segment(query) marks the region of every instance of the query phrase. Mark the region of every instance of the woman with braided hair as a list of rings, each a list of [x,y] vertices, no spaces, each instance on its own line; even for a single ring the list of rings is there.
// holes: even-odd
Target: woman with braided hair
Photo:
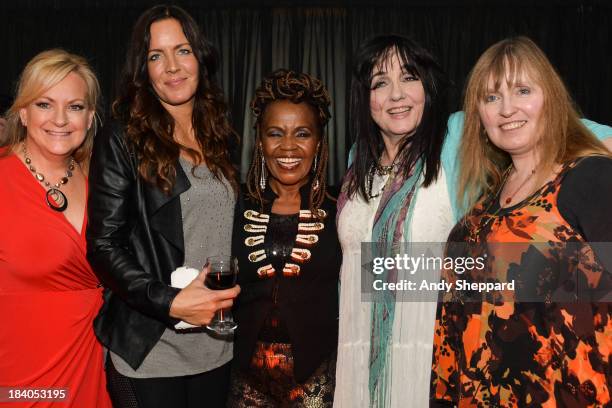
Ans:
[[[242,290],[233,311],[238,324],[234,350],[236,364],[231,387],[229,407],[264,407],[275,406],[308,407],[331,407],[334,390],[335,353],[338,329],[338,278],[341,261],[341,253],[335,226],[335,201],[327,194],[326,179],[328,145],[324,128],[330,117],[328,92],[319,80],[306,74],[285,70],[278,70],[269,75],[258,87],[250,107],[255,117],[256,141],[246,186],[239,200],[234,220],[233,251],[238,259],[240,271],[238,280]]]

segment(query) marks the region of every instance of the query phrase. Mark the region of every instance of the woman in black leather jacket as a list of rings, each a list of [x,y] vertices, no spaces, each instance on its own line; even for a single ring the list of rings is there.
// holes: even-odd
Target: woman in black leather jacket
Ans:
[[[105,303],[95,322],[95,331],[101,342],[108,348],[107,375],[110,393],[115,407],[222,407],[226,398],[232,349],[231,340],[214,337],[204,331],[177,333],[173,327],[181,320],[199,326],[207,324],[219,308],[230,307],[239,288],[213,292],[203,286],[205,271],[182,290],[170,286],[170,274],[183,265],[202,270],[207,256],[229,253],[234,206],[237,187],[235,170],[230,162],[228,145],[235,136],[227,120],[227,110],[222,93],[214,79],[217,63],[215,50],[201,35],[193,19],[179,7],[156,6],[143,13],[135,25],[130,43],[119,96],[113,105],[114,122],[107,125],[95,143],[90,173],[88,245],[88,259],[105,286]]]

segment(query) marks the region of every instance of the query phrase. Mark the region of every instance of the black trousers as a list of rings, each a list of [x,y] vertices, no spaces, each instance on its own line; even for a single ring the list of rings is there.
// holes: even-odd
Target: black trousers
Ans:
[[[114,408],[224,408],[228,397],[231,362],[210,371],[199,374],[177,377],[147,378],[143,379],[126,377],[117,371],[108,355],[106,365],[107,386]]]

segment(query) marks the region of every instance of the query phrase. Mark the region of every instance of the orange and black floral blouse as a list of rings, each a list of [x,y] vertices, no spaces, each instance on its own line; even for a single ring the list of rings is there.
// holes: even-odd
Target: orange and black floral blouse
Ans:
[[[542,295],[540,300],[516,301],[511,298],[481,298],[477,301],[466,301],[460,297],[443,296],[437,311],[431,381],[431,406],[492,407],[610,407],[612,375],[610,360],[612,352],[612,307],[610,303],[612,250],[612,159],[601,157],[588,157],[566,165],[558,176],[533,195],[515,206],[505,209],[499,209],[499,197],[488,197],[453,228],[448,242],[470,242],[466,247],[472,257],[487,252],[487,268],[497,268],[495,274],[500,281],[528,270],[534,287],[524,289]],[[557,302],[548,296],[547,285],[559,277],[559,271],[589,289],[588,298],[581,296],[580,300]],[[578,253],[569,252],[570,243],[579,245]]]

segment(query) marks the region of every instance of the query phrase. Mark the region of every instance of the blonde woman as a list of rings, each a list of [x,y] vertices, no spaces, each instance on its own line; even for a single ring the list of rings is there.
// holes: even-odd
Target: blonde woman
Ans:
[[[96,77],[84,58],[59,50],[51,50],[40,53],[29,62],[21,75],[15,101],[7,113],[6,142],[0,153],[1,195],[5,198],[0,205],[0,224],[4,228],[0,238],[0,339],[0,386],[10,387],[9,398],[18,398],[17,388],[30,387],[38,391],[35,400],[19,406],[50,406],[60,399],[65,407],[110,407],[103,369],[103,352],[92,331],[93,321],[102,303],[102,290],[86,259],[85,229],[86,223],[87,170],[95,131],[95,116],[99,87]]]

